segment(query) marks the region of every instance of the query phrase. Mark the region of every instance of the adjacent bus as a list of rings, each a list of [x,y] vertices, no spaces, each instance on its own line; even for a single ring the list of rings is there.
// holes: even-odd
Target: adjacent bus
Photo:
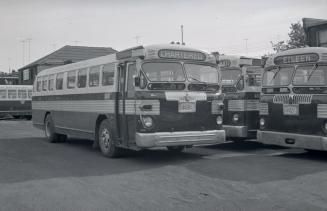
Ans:
[[[261,63],[261,59],[250,58],[239,56],[220,55],[218,58],[218,64],[222,73],[222,91],[224,94],[224,106],[223,127],[226,131],[226,135],[230,140],[238,141],[256,137],[256,132],[259,128],[259,102],[261,87],[261,77],[263,70]]]
[[[262,93],[260,101],[260,128],[257,139],[260,143],[315,150],[327,150],[327,53],[327,48],[315,48],[304,48],[288,50],[274,55],[266,67],[263,74],[263,82]]]
[[[7,117],[8,115],[15,118],[22,118],[31,119],[31,104],[32,90],[32,86],[28,85],[0,85],[0,117]]]
[[[38,74],[34,84],[34,91],[32,103],[33,123],[36,127],[44,129],[45,135],[50,142],[62,141],[68,136],[80,137],[94,140],[94,144],[99,146],[103,155],[110,157],[118,156],[123,148],[139,150],[143,148],[164,147],[177,152],[194,145],[205,145],[221,143],[225,141],[225,132],[222,128],[222,97],[220,88],[219,73],[214,57],[202,51],[179,45],[152,45],[132,48],[110,55],[44,70]]]

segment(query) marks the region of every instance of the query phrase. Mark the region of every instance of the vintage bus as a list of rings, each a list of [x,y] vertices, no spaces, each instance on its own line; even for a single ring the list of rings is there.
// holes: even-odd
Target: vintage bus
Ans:
[[[266,144],[276,145],[314,150],[327,150],[327,52],[327,48],[312,48],[304,48],[288,50],[277,54],[269,59],[263,74],[263,81],[262,94],[260,100],[260,131],[258,131],[257,141]]]
[[[32,90],[32,86],[30,85],[0,85],[0,117],[6,117],[10,116],[16,118],[22,118],[31,119],[31,104]]]
[[[222,91],[224,95],[224,106],[223,127],[226,132],[226,136],[233,141],[239,141],[256,137],[256,132],[259,128],[259,101],[261,89],[261,77],[263,70],[261,63],[261,59],[251,58],[240,56],[219,55],[218,60],[218,66],[222,73]]]
[[[225,141],[225,132],[222,128],[222,97],[220,88],[219,73],[214,57],[202,51],[180,45],[153,45],[149,46],[140,46],[106,56],[48,69],[40,72],[35,80],[32,104],[33,123],[36,127],[44,129],[47,139],[51,142],[64,140],[67,135],[94,140],[94,146],[99,146],[103,155],[110,157],[118,156],[123,148],[139,150],[143,148],[166,147],[170,150],[177,152],[194,145],[205,145],[221,143]]]

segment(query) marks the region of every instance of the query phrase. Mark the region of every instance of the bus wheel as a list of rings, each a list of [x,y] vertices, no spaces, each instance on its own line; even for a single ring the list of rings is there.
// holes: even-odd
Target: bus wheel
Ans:
[[[53,143],[57,142],[58,141],[60,137],[58,136],[61,136],[53,131],[55,131],[54,129],[54,125],[50,114],[49,113],[46,117],[45,122],[45,135],[48,141],[48,142]]]
[[[176,153],[180,153],[180,152],[184,151],[185,147],[186,146],[167,146],[167,149],[172,152]]]
[[[121,149],[115,145],[114,135],[111,128],[110,129],[110,124],[108,120],[106,119],[101,122],[98,133],[98,140],[99,146],[103,155],[107,157],[111,157],[112,158],[117,157],[120,155],[121,151]]]

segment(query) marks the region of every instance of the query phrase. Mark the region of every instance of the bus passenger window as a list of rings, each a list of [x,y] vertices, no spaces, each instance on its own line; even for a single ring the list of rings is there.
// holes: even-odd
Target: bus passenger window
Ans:
[[[31,99],[32,97],[32,90],[28,90],[28,98]]]
[[[26,99],[27,97],[27,90],[18,90],[18,98],[21,99]]]
[[[48,82],[46,75],[44,78],[43,76],[42,85],[42,90],[45,91],[47,90],[47,86],[48,86],[47,82]]]
[[[114,83],[114,78],[115,64],[106,64],[103,66],[102,75],[102,85],[104,86],[113,85]]]
[[[16,99],[17,97],[17,90],[8,90],[8,98],[11,99]]]
[[[86,87],[87,73],[87,69],[82,69],[78,71],[78,75],[77,84],[78,88],[82,88]]]
[[[40,77],[38,78],[37,79],[37,89],[36,87],[37,92],[40,92],[42,87],[41,88],[42,81]]]
[[[70,71],[69,73],[68,71],[67,78],[67,88],[70,89],[75,88],[76,80],[76,71]]]
[[[51,91],[54,89],[54,75],[50,75],[49,77],[48,84],[48,90]]]
[[[0,90],[0,99],[6,99],[7,97],[7,91],[5,90]]]
[[[91,87],[95,87],[99,86],[99,82],[100,70],[100,66],[94,66],[96,67],[91,67],[89,73],[89,86]]]
[[[57,73],[56,82],[56,90],[62,90],[63,88],[63,73],[59,73],[58,75]]]

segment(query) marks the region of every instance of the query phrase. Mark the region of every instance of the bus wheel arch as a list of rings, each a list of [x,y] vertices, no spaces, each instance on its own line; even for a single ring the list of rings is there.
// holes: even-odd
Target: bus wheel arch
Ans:
[[[51,114],[48,110],[45,114],[44,121],[44,129],[45,135],[48,141],[48,142],[53,143],[62,142],[66,141],[67,137],[65,134],[59,134],[55,132],[55,125],[52,119]]]

